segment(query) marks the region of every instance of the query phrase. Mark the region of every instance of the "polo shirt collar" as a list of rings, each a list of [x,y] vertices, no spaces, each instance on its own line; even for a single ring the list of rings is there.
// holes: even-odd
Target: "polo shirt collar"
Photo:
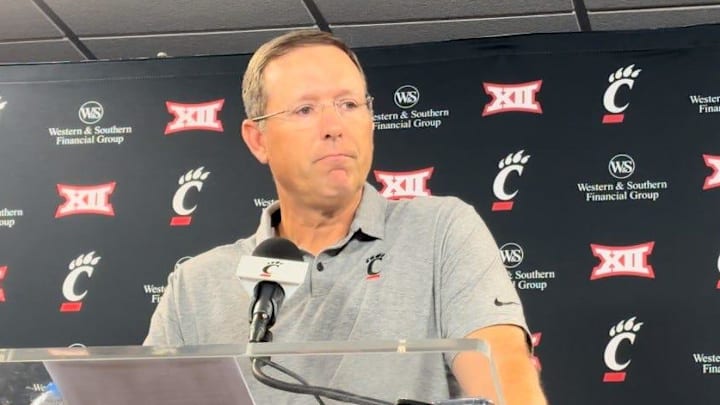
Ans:
[[[350,227],[350,235],[359,231],[374,238],[384,239],[386,209],[388,202],[371,184],[365,182],[362,198]]]
[[[384,237],[385,225],[385,217],[387,202],[371,184],[365,183],[361,200],[350,227],[349,237],[359,231],[371,237],[381,239]],[[280,205],[279,201],[276,201],[262,211],[259,225],[255,234],[256,243],[258,244],[269,238],[276,236],[276,232],[273,226],[273,216],[279,214]]]

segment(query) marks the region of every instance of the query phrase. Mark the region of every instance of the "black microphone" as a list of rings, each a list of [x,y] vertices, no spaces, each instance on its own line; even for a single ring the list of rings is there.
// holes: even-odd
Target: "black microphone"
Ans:
[[[272,341],[272,336],[269,330],[274,324],[280,308],[285,298],[293,294],[304,281],[310,264],[303,262],[303,255],[295,244],[286,239],[276,237],[265,240],[256,247],[251,256],[242,256],[236,274],[252,299],[250,306],[250,343]],[[309,385],[302,377],[265,357],[251,356],[253,374],[259,382],[274,388],[301,394],[313,395],[322,405],[321,396],[344,402],[365,405],[393,405],[388,402],[358,395],[337,389]],[[270,366],[298,380],[301,384],[295,384],[274,378],[262,371],[264,366]]]
[[[269,330],[275,323],[280,308],[285,298],[293,294],[304,281],[309,265],[303,261],[303,256],[298,247],[287,239],[275,237],[261,242],[254,250],[251,256],[242,256],[236,274],[241,281],[248,294],[252,297],[249,308],[250,322],[250,329],[249,342],[263,342],[272,340]]]

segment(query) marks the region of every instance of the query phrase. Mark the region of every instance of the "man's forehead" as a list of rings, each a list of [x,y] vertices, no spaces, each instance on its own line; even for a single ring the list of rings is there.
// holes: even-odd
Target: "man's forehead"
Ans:
[[[297,58],[302,59],[307,55],[321,53],[329,55],[334,54],[339,58],[346,57],[348,62],[352,63],[350,57],[339,47],[329,44],[302,44],[286,51],[281,55],[274,58],[270,63],[281,60]],[[323,62],[316,60],[311,60],[314,62]]]
[[[266,80],[278,80],[290,75],[297,74],[301,74],[324,73],[335,71],[339,74],[345,74],[360,77],[360,72],[348,54],[339,48],[331,45],[305,45],[293,49],[282,55],[271,60],[266,66],[264,70],[264,76]]]
[[[267,94],[280,91],[284,93],[291,92],[295,96],[303,96],[309,92],[329,90],[340,93],[353,93],[359,91],[364,91],[365,84],[361,73],[350,57],[343,50],[331,45],[309,45],[296,48],[281,56],[270,61],[264,71],[263,78]],[[292,87],[289,87],[288,80],[292,83]]]

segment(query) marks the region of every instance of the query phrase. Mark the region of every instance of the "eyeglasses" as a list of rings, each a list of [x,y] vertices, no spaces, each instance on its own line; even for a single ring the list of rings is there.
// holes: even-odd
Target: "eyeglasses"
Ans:
[[[327,103],[306,102],[291,107],[287,109],[249,119],[252,121],[257,122],[277,116],[299,126],[308,126],[318,123]],[[333,101],[332,105],[341,119],[350,121],[357,120],[366,117],[368,113],[372,111],[372,107],[373,97],[368,95],[361,99],[350,97],[344,97]]]

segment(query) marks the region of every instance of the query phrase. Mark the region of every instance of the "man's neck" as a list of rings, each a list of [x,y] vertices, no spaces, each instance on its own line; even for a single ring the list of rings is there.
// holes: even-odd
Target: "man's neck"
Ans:
[[[288,239],[304,250],[316,256],[325,249],[335,244],[346,236],[349,230],[362,196],[362,189],[357,194],[346,202],[333,209],[314,207],[309,207],[299,203],[291,198],[280,198],[281,221],[277,228],[278,236]]]

